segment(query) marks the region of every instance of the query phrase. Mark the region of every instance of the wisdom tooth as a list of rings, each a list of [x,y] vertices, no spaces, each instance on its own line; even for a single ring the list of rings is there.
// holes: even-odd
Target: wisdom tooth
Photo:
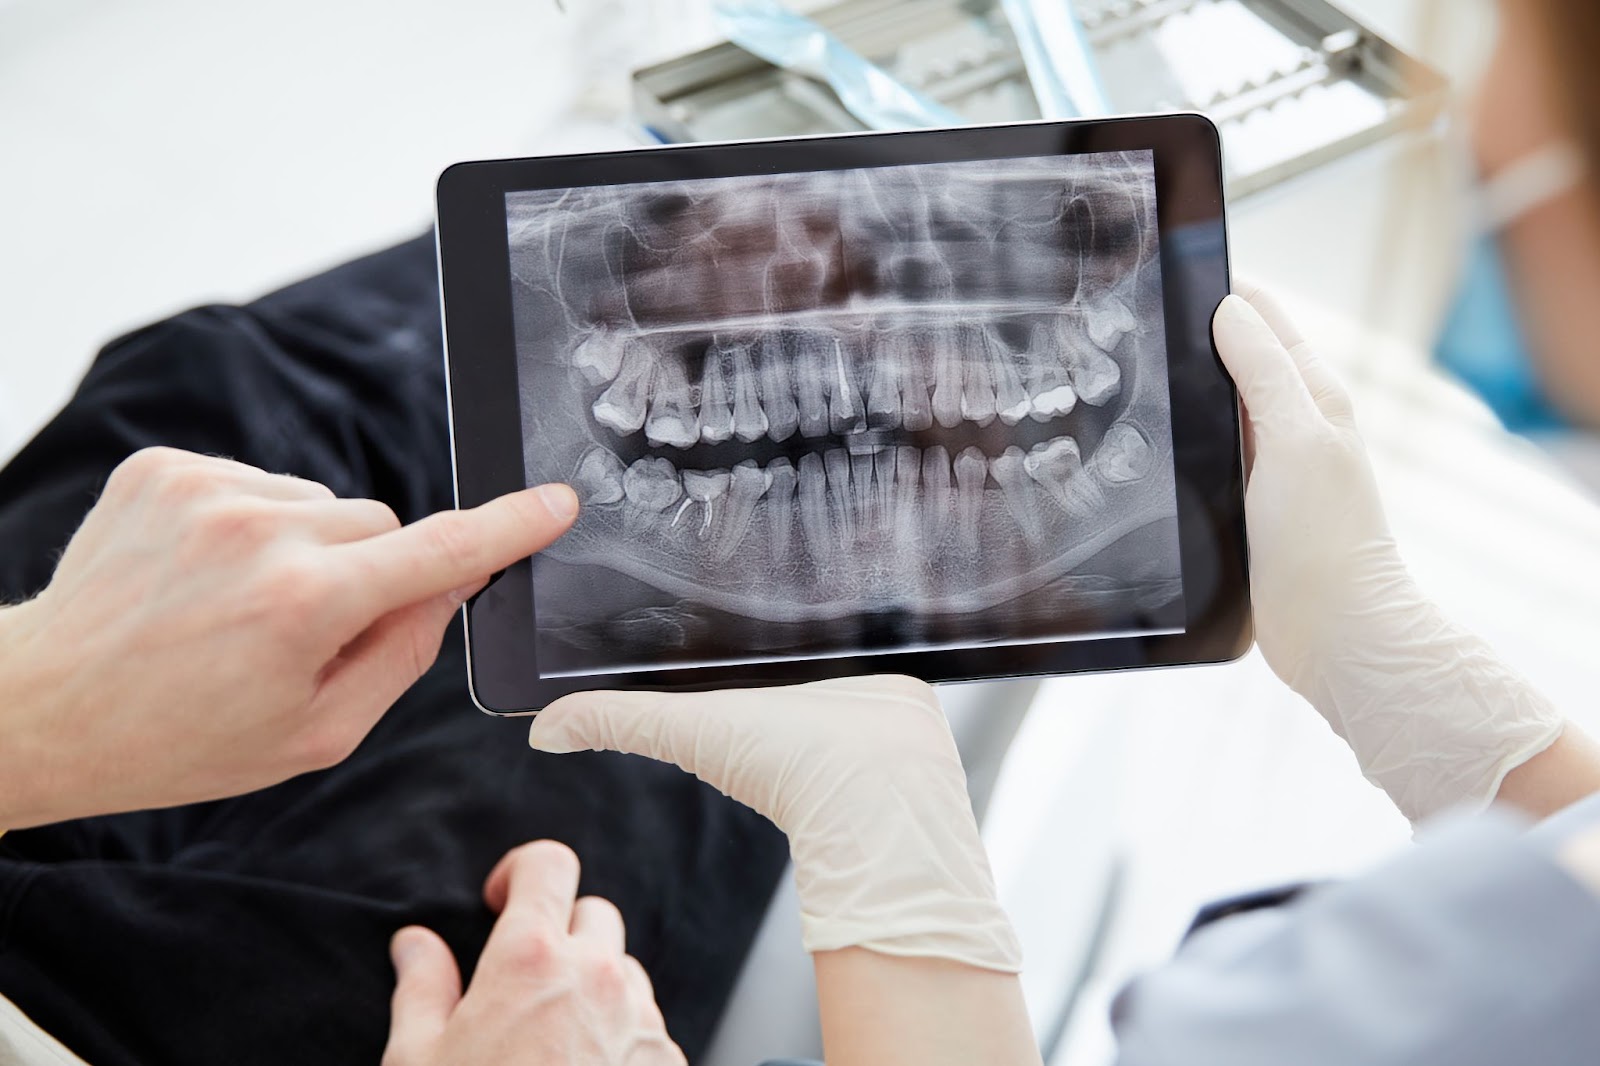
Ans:
[[[1019,446],[1011,446],[991,463],[990,472],[1000,486],[1007,504],[1024,536],[1034,544],[1041,540],[1043,531],[1037,507],[1036,490],[1033,482],[1025,471],[1025,455]]]
[[[957,427],[962,420],[962,397],[964,371],[959,344],[959,333],[954,330],[936,330],[928,337],[932,347],[933,382],[932,409],[934,417],[941,426],[948,429]]]
[[[954,466],[956,482],[956,518],[958,543],[970,554],[976,554],[979,549],[981,515],[988,464],[982,452],[975,447],[968,447],[957,456]]]
[[[655,355],[643,341],[626,342],[617,377],[595,402],[591,410],[596,420],[619,434],[625,435],[638,431],[644,424],[646,416],[646,405],[655,369]]]
[[[789,357],[785,350],[785,335],[777,332],[768,332],[763,335],[760,342],[759,365],[759,388],[762,414],[767,424],[767,433],[773,440],[781,442],[793,435],[799,424],[799,414],[795,402],[789,366]]]
[[[699,440],[698,426],[688,382],[682,365],[674,359],[665,359],[658,367],[649,407],[649,415],[644,427],[646,438],[652,444],[688,448]]]
[[[624,482],[625,468],[621,460],[605,448],[594,446],[583,453],[576,466],[572,478],[572,486],[585,505],[609,505],[621,501],[625,494]]]
[[[822,459],[816,452],[809,452],[800,457],[797,477],[801,530],[812,560],[821,563],[831,558],[834,548],[830,532],[830,519],[827,501],[827,480]]]
[[[1120,392],[1120,369],[1115,361],[1100,351],[1089,348],[1066,352],[1065,359],[1072,387],[1077,396],[1085,402],[1094,406],[1101,406]]]
[[[1114,483],[1133,481],[1144,477],[1152,465],[1154,453],[1150,443],[1138,429],[1126,422],[1118,422],[1107,430],[1091,459],[1096,470],[1104,480]]]
[[[579,345],[574,354],[573,364],[580,372],[589,385],[598,385],[612,380],[619,372],[626,342],[617,334],[609,330],[602,329],[594,331]]]
[[[713,560],[720,563],[730,559],[746,535],[757,504],[768,489],[772,479],[768,474],[760,469],[754,460],[746,460],[733,467],[727,505],[717,532],[712,554]]]
[[[954,513],[951,489],[951,461],[944,446],[936,445],[923,452],[921,473],[923,525],[926,546],[931,549],[937,547],[943,539]]]
[[[732,385],[733,400],[732,415],[732,432],[742,442],[750,443],[766,435],[769,428],[768,418],[762,409],[758,392],[757,381],[752,364],[749,348],[743,344],[732,347],[733,364]]]
[[[964,381],[961,397],[961,411],[964,418],[981,426],[987,426],[995,420],[997,412],[991,362],[981,334],[976,331],[967,331],[966,335],[972,339],[965,352]]]
[[[674,519],[674,525],[691,503],[700,503],[703,508],[703,519],[697,536],[703,540],[709,536],[713,522],[715,502],[729,491],[730,474],[727,470],[715,471],[701,471],[685,470],[683,474],[683,486],[688,498]]]
[[[1092,342],[1105,352],[1111,352],[1126,334],[1137,328],[1137,321],[1128,307],[1120,299],[1110,298],[1102,304],[1097,303],[1087,319],[1087,332]]]
[[[802,436],[810,438],[827,435],[829,427],[829,411],[827,383],[831,368],[832,343],[826,335],[809,332],[797,335],[794,369],[798,402],[798,424]]]
[[[829,382],[830,406],[830,428],[833,433],[842,435],[858,428],[865,418],[860,395],[844,353],[842,342],[836,338],[833,342],[832,363]]]
[[[769,534],[768,557],[774,564],[787,561],[790,543],[793,517],[793,502],[796,490],[797,475],[789,459],[780,457],[772,461],[765,470],[770,483],[769,495],[766,507]]]
[[[1104,499],[1101,490],[1086,477],[1077,443],[1068,435],[1034,446],[1024,460],[1024,469],[1067,513],[1076,517],[1087,517],[1100,507]]]
[[[721,345],[714,343],[706,350],[700,394],[699,438],[709,443],[719,443],[730,439],[733,433],[733,418],[729,402],[729,393],[723,365],[723,351]]]
[[[677,474],[671,462],[663,458],[641,458],[629,466],[624,474],[623,483],[626,505],[624,513],[624,528],[626,532],[635,533],[653,526],[659,515],[679,499],[682,491]]]
[[[855,540],[855,517],[850,483],[849,454],[843,449],[831,449],[823,457],[827,480],[827,486],[830,499],[837,501],[837,506],[833,509],[834,527],[838,535],[838,542],[841,547],[847,547]]]

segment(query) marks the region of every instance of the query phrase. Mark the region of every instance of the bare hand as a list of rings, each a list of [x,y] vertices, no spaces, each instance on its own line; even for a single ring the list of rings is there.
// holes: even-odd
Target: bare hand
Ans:
[[[389,507],[373,501],[337,499],[321,484],[265,472],[236,462],[166,449],[147,449],[122,462],[65,552],[50,584],[35,600],[0,612],[0,829],[81,816],[194,802],[247,792],[344,759],[383,713],[433,662],[452,613],[494,572],[546,546],[567,529],[578,504],[561,485],[512,494],[473,510],[438,514],[402,529]]]
[[[397,934],[392,947],[397,974],[390,1035],[382,1066],[683,1066],[685,1058],[667,1034],[648,976],[636,960],[626,954],[623,919],[612,903],[597,897],[576,898],[580,864],[570,849],[556,842],[538,841],[510,852],[487,878],[484,897],[500,917],[483,951],[470,989],[462,996],[459,970],[447,944],[429,930],[411,926]]]

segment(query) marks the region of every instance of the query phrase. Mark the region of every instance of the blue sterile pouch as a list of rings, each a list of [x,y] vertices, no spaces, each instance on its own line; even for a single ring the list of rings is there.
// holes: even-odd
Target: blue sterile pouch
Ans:
[[[1001,0],[1001,8],[1010,23],[1042,117],[1048,119],[1103,116],[1109,111],[1093,54],[1070,0]]]

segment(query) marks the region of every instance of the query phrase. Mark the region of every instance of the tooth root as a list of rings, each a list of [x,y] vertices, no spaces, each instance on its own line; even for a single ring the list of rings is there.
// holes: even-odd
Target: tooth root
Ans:
[[[1031,449],[1024,461],[1024,469],[1066,513],[1075,517],[1087,517],[1098,511],[1104,501],[1103,493],[1086,474],[1076,440],[1069,436],[1062,436],[1038,445]]]
[[[1025,389],[1011,353],[1000,338],[991,336],[989,342],[996,409],[1001,421],[1008,426],[1015,426],[1032,413],[1032,407],[1028,393]]]
[[[718,443],[729,440],[733,434],[733,416],[730,405],[729,391],[724,363],[724,352],[721,345],[714,343],[706,350],[700,394],[699,438],[709,443]]]
[[[732,468],[726,506],[716,532],[712,553],[713,561],[720,563],[728,561],[744,540],[757,505],[771,484],[771,477],[752,460],[745,460]]]
[[[699,503],[703,509],[702,521],[697,533],[698,537],[705,541],[711,534],[717,510],[723,506],[720,502],[728,493],[731,479],[729,471],[701,471],[685,470],[683,474],[683,488],[688,498],[685,502],[685,508],[691,503]],[[674,522],[684,513],[681,509]]]
[[[1113,483],[1123,483],[1142,479],[1149,471],[1154,461],[1154,449],[1142,432],[1130,423],[1119,422],[1112,425],[1106,432],[1090,460],[1095,470],[1103,480]]]
[[[952,330],[938,330],[931,334],[933,375],[932,410],[935,420],[946,429],[955,428],[962,420],[962,397],[964,374],[959,343],[959,332]]]
[[[625,502],[624,519],[624,532],[634,533],[657,528],[664,520],[664,512],[682,497],[682,490],[677,473],[671,462],[663,458],[642,458],[630,465],[624,473],[623,480]]]
[[[1077,399],[1069,384],[1062,362],[1058,340],[1042,323],[1034,327],[1030,337],[1025,370],[1025,387],[1030,397],[1030,417],[1037,422],[1045,422],[1070,412],[1076,405]]]
[[[896,351],[898,357],[901,418],[903,429],[914,432],[921,432],[930,429],[934,420],[926,374],[926,353],[913,345],[900,345]]]
[[[615,332],[605,329],[600,329],[591,333],[578,347],[574,353],[573,364],[580,372],[588,384],[592,386],[608,382],[617,376],[620,369],[626,342]]]
[[[989,470],[1001,488],[1003,496],[1018,526],[1028,541],[1036,544],[1042,539],[1043,529],[1038,507],[1037,492],[1035,484],[1025,471],[1025,455],[1020,447],[1011,446],[991,463]]]
[[[824,334],[808,332],[796,335],[796,359],[794,364],[799,428],[801,435],[808,438],[825,436],[829,430],[828,379],[833,348],[832,340]]]
[[[890,526],[893,516],[896,464],[896,450],[885,447],[874,453],[874,487],[873,510],[875,523],[880,529]]]
[[[788,459],[781,457],[772,461],[766,469],[770,484],[766,510],[768,521],[768,556],[775,565],[787,562],[791,538],[793,518],[793,504],[796,491],[797,476],[794,468]]]
[[[648,345],[641,341],[636,340],[626,343],[618,374],[615,379],[593,404],[592,413],[597,422],[622,435],[637,432],[645,423],[648,397],[655,370],[655,357]]]
[[[964,334],[969,340],[964,346],[963,385],[960,404],[963,418],[976,423],[980,426],[986,426],[993,422],[997,414],[995,389],[992,377],[992,365],[985,345],[981,344],[981,335],[969,330]]]
[[[857,454],[851,454],[851,482],[854,511],[858,526],[864,529],[874,527],[875,486],[873,476],[873,454],[871,450],[864,450]]]
[[[849,454],[843,449],[831,449],[823,457],[826,474],[829,503],[834,504],[830,511],[839,546],[848,548],[854,540],[856,528],[853,499],[851,493]]]
[[[923,452],[921,468],[923,525],[926,546],[930,549],[936,548],[942,541],[954,514],[954,503],[951,491],[951,461],[944,446],[936,445]]]
[[[739,345],[733,348],[732,403],[732,433],[741,441],[749,443],[761,438],[768,433],[769,423],[760,403],[757,380],[748,347]]]
[[[831,532],[831,521],[827,497],[827,481],[822,458],[813,451],[802,456],[799,462],[797,480],[801,531],[811,557],[817,563],[824,563],[832,558],[835,548]]]
[[[603,447],[594,446],[583,452],[572,474],[572,486],[583,504],[587,506],[603,506],[620,502],[625,496],[624,480],[626,468],[619,458]]]
[[[834,434],[842,435],[859,429],[865,420],[861,397],[841,340],[834,338],[828,385],[829,393],[829,427]]]
[[[903,445],[894,451],[893,508],[893,534],[902,550],[910,549],[918,537],[922,509],[921,479],[922,457],[917,448]]]
[[[646,438],[651,444],[687,448],[699,441],[698,421],[694,412],[688,381],[681,364],[672,359],[662,360],[658,367],[649,404],[649,414],[644,426]]]
[[[956,532],[958,545],[971,555],[977,554],[980,546],[980,524],[988,464],[982,452],[975,447],[968,447],[957,456],[954,466],[956,482]]]
[[[792,436],[799,426],[799,413],[795,401],[790,369],[790,354],[785,351],[784,335],[773,330],[762,336],[759,357],[759,386],[762,412],[768,426],[767,433],[773,439],[781,442]]]
[[[1101,304],[1097,304],[1087,317],[1087,332],[1092,342],[1104,352],[1113,351],[1124,336],[1137,328],[1137,321],[1131,311],[1123,301],[1114,297]]]
[[[901,426],[900,369],[898,365],[901,353],[892,345],[881,340],[873,348],[871,377],[867,392],[866,409],[866,422],[870,429],[895,429]]]

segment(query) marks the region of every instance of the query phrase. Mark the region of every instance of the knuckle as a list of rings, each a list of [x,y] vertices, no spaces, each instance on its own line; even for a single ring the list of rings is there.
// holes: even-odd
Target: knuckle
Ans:
[[[260,580],[258,592],[258,612],[277,623],[282,629],[294,633],[304,633],[308,625],[322,618],[327,611],[331,589],[327,578],[319,566],[303,555],[285,553],[268,567]]]
[[[621,956],[606,953],[589,955],[582,962],[580,979],[588,996],[601,1002],[612,1003],[620,1002],[626,999],[629,987],[629,976]]]
[[[506,962],[516,972],[526,977],[537,977],[545,975],[558,967],[563,949],[554,931],[540,928],[531,928],[520,933],[508,951]]]
[[[561,842],[543,838],[523,845],[518,849],[517,864],[529,868],[528,872],[538,875],[547,876],[565,875],[569,877],[576,877],[580,869],[579,859],[573,849]]]

